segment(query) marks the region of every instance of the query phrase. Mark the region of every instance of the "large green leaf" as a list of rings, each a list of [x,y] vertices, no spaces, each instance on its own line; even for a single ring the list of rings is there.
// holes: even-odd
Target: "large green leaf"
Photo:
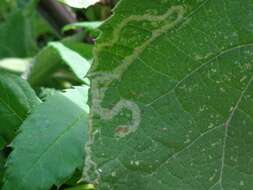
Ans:
[[[35,93],[26,81],[17,76],[0,70],[0,135],[5,141],[9,143],[15,135],[18,128],[22,123],[25,119],[30,111],[41,102],[37,97]]]
[[[47,101],[39,105],[21,126],[20,134],[16,137],[12,143],[13,150],[7,162],[7,169],[4,181],[3,190],[48,190],[54,184],[58,186],[61,184],[73,174],[76,168],[80,168],[83,164],[84,152],[84,145],[86,141],[87,131],[86,133],[88,105],[86,105],[88,89],[87,87],[78,87],[75,89],[71,89],[64,93],[56,93],[55,95],[48,97]]]
[[[111,19],[101,27],[103,34],[97,42],[95,53],[96,58],[90,74],[91,82],[91,120],[90,139],[87,148],[86,167],[84,171],[84,179],[98,183],[97,190],[155,190],[250,190],[253,186],[253,54],[253,0],[239,0],[141,0],[137,1],[127,0],[122,0]]]

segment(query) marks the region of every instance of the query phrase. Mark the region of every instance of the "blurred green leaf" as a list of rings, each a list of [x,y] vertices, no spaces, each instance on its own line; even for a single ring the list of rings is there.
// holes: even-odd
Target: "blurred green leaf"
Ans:
[[[0,70],[0,122],[1,120],[0,129],[0,135],[8,144],[15,135],[18,128],[26,118],[33,108],[40,104],[40,100],[37,97],[34,92],[26,81],[17,76]]]
[[[35,6],[39,0],[16,0],[17,6],[19,9],[28,9],[32,10],[36,7]]]
[[[6,144],[6,142],[2,136],[0,136],[0,151],[3,149]]]
[[[31,59],[12,58],[6,58],[1,60],[0,61],[0,69],[3,69],[16,74],[21,74],[25,72],[28,68],[31,62]]]
[[[0,21],[2,20],[4,21],[10,12],[15,8],[16,8],[16,2],[13,0],[12,1],[6,0],[1,0],[0,3]]]
[[[98,29],[103,23],[102,21],[95,21],[93,22],[80,22],[67,25],[63,28],[63,31],[74,30],[78,29],[82,28],[80,29],[85,29],[89,31],[93,31]]]
[[[88,185],[80,185],[75,187],[63,189],[66,190],[95,190],[95,189],[94,185],[90,184],[86,184]]]
[[[90,62],[81,56],[79,54],[63,45],[62,43],[55,42],[53,43],[48,44],[55,49],[57,49],[60,56],[65,63],[66,64],[70,67],[73,72],[80,80],[84,80],[84,78],[86,75],[90,67]]]
[[[36,52],[36,45],[32,31],[32,17],[23,13],[22,11],[18,11],[9,16],[7,20],[7,21],[1,24],[0,25],[0,58],[9,57],[28,57],[32,55]]]
[[[54,73],[60,68],[62,68],[62,66],[67,65],[78,79],[81,81],[86,82],[85,77],[90,67],[90,60],[86,59],[76,52],[65,46],[62,43],[58,42],[52,42],[38,54],[34,60],[34,63],[28,76],[28,80],[32,86],[37,86],[42,85],[46,82],[48,77]],[[91,47],[87,45],[83,44],[82,47],[91,49]]]
[[[2,182],[3,178],[5,169],[5,165],[6,159],[4,154],[2,150],[0,152],[0,189],[2,186],[3,180]]]

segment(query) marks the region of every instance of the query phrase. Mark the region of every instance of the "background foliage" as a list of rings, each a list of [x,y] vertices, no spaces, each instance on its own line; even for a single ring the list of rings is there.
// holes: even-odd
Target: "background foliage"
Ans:
[[[92,51],[95,39],[99,33],[97,28],[110,14],[115,2],[111,1],[104,1],[84,9],[75,9],[54,0],[41,1],[37,0],[1,0],[0,5],[0,188],[6,190],[30,190],[43,189],[92,189],[94,186],[84,183],[77,183],[81,177],[85,154],[84,147],[87,137],[87,117],[89,110],[87,104],[89,80],[85,77],[92,61]]]

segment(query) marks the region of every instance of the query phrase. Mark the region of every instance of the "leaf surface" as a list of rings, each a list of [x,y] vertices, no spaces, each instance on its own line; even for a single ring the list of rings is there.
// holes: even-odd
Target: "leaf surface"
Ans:
[[[0,70],[0,135],[8,144],[15,135],[18,128],[26,118],[33,108],[38,105],[40,101],[33,90],[26,81],[15,75]]]
[[[2,150],[0,152],[0,188],[2,185],[2,181],[4,174],[5,167],[4,169],[4,167],[6,159]]]
[[[32,13],[30,13],[20,10],[17,11],[12,13],[11,13],[6,20],[6,22],[1,23],[0,26],[0,58],[9,57],[18,57],[22,58],[27,57],[32,55],[36,52],[37,48],[35,43],[34,40],[32,23],[33,17]]]
[[[53,185],[59,186],[63,183],[74,173],[75,169],[79,168],[83,165],[84,151],[84,145],[86,141],[86,136],[87,116],[88,108],[86,104],[88,87],[78,87],[63,93],[57,93],[54,95],[49,97],[45,103],[40,104],[25,121],[21,127],[20,134],[16,137],[12,143],[13,151],[7,161],[7,169],[4,181],[3,190],[38,190],[49,189]]]
[[[253,10],[253,0],[242,1],[230,0],[191,0],[187,1],[173,0],[142,0],[138,1],[122,0],[115,10],[113,17],[100,27],[103,33],[97,42],[95,53],[95,61],[90,74],[91,84],[91,131],[87,152],[86,167],[84,171],[84,179],[98,183],[97,190],[154,190],[250,190],[253,186],[253,126]]]

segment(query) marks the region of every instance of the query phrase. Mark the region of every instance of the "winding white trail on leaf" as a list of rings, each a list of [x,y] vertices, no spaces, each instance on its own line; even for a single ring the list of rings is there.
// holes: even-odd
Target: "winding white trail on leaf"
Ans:
[[[95,72],[91,74],[94,78],[92,80],[91,89],[93,113],[97,114],[104,120],[111,120],[117,115],[124,109],[129,110],[132,114],[132,121],[126,125],[118,126],[119,129],[127,129],[124,132],[116,134],[116,136],[123,137],[133,132],[135,132],[139,125],[141,120],[141,112],[139,106],[134,102],[129,100],[123,99],[119,100],[116,105],[111,108],[106,108],[102,107],[102,102],[105,96],[106,91],[111,83],[116,80],[120,80],[125,72],[147,47],[151,43],[160,36],[167,31],[173,28],[183,20],[184,10],[183,6],[172,6],[164,15],[156,16],[147,14],[139,16],[135,15],[129,17],[122,21],[117,28],[113,31],[113,38],[111,42],[102,44],[98,46],[95,52],[95,59],[93,70],[97,69],[99,52],[105,48],[109,48],[114,46],[118,41],[120,37],[121,32],[125,26],[134,21],[165,22],[167,18],[173,15],[176,15],[175,19],[172,21],[163,25],[159,28],[152,31],[152,35],[149,39],[145,41],[139,46],[134,49],[132,54],[126,57],[122,60],[120,65],[116,67],[113,71],[109,72]]]
[[[92,118],[96,115],[100,116],[104,120],[111,120],[123,110],[125,109],[130,111],[132,115],[131,121],[127,124],[118,126],[115,131],[115,136],[121,138],[132,133],[136,131],[141,121],[141,111],[139,107],[135,102],[128,100],[124,99],[120,99],[112,108],[106,108],[102,106],[102,101],[104,100],[105,94],[108,88],[112,82],[116,80],[120,80],[124,73],[148,46],[151,43],[164,33],[173,28],[181,22],[183,21],[185,11],[183,6],[171,6],[165,14],[161,15],[152,15],[148,14],[142,15],[133,15],[123,20],[114,31],[112,41],[98,45],[94,52],[94,63],[91,74],[91,97],[92,95],[91,109],[89,121],[89,140],[85,147],[86,155],[85,163],[83,171],[83,177],[81,180],[91,181],[89,173],[91,169],[95,169],[97,176],[96,182],[98,182],[100,175],[97,169],[96,163],[92,160],[91,156],[92,152],[91,147],[93,143],[95,133],[96,134],[100,132],[94,131],[93,128]],[[149,39],[145,41],[139,46],[134,49],[132,54],[124,58],[121,62],[121,64],[112,71],[108,72],[97,72],[95,71],[99,63],[99,52],[105,48],[109,48],[114,46],[118,41],[120,37],[121,32],[125,26],[134,21],[166,22],[165,24],[156,29],[152,31],[152,35]],[[166,19],[174,14],[175,16],[174,20],[169,22]]]
[[[195,9],[191,12],[185,17],[183,16],[186,12],[184,6],[173,6],[169,8],[165,14],[161,15],[153,15],[149,14],[141,15],[133,15],[125,19],[115,28],[113,32],[113,36],[111,41],[107,43],[103,43],[97,46],[97,47],[94,51],[94,63],[92,68],[90,77],[92,78],[91,85],[91,89],[92,103],[89,121],[89,140],[85,147],[86,153],[85,165],[83,171],[83,175],[81,180],[92,181],[97,183],[100,177],[100,173],[98,172],[97,165],[92,159],[92,152],[91,147],[93,144],[94,139],[94,135],[99,133],[98,129],[94,131],[93,126],[92,119],[96,114],[105,120],[110,120],[116,115],[123,109],[127,109],[132,112],[132,120],[129,125],[120,126],[118,128],[122,127],[128,130],[121,133],[115,135],[119,137],[123,137],[131,133],[136,131],[141,121],[141,112],[139,106],[135,102],[127,100],[122,99],[111,109],[107,108],[103,108],[101,105],[107,90],[112,81],[121,79],[122,75],[128,68],[139,56],[146,48],[146,47],[160,36],[169,30],[181,23],[187,23],[192,16],[206,4],[210,0],[205,0]],[[129,23],[135,21],[166,22],[157,29],[152,31],[152,37],[147,40],[143,42],[143,44],[135,48],[132,54],[126,57],[122,60],[122,64],[117,67],[111,72],[97,72],[96,70],[99,63],[99,52],[105,48],[109,48],[116,44],[120,38],[120,34],[123,28]],[[95,180],[91,180],[89,173],[93,168],[97,175],[97,177]],[[167,18],[175,13],[176,16],[173,21],[168,22]],[[127,106],[124,106],[121,102],[125,102]]]

